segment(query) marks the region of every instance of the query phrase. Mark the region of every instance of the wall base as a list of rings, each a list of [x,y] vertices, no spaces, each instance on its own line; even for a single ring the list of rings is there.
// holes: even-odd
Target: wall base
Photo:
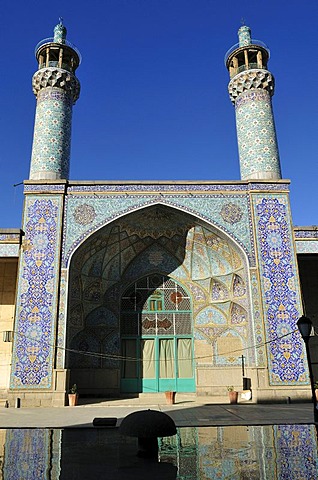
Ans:
[[[7,399],[10,407],[15,407],[16,399],[20,398],[20,407],[60,407],[68,405],[67,394],[71,385],[76,382],[80,397],[111,398],[119,398],[126,395],[120,393],[120,373],[118,369],[109,370],[76,369],[71,371],[64,369],[54,369],[53,374],[53,389],[49,391],[19,389],[12,390],[0,389],[0,402],[4,404]],[[237,367],[227,368],[213,367],[201,364],[197,366],[196,375],[197,379],[196,392],[193,396],[193,401],[197,398],[199,403],[204,403],[204,397],[208,397],[209,403],[228,403],[227,386],[232,386],[239,392],[243,392],[243,382],[241,369]],[[250,380],[252,395],[252,399],[247,403],[275,403],[304,402],[311,401],[311,391],[310,386],[268,386],[268,370],[264,368],[247,368],[244,375]],[[152,394],[135,394],[131,396],[145,397]]]

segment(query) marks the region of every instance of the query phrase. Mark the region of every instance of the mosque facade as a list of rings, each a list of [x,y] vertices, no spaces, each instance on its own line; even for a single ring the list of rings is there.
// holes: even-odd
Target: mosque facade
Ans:
[[[80,94],[80,84],[75,74],[80,62],[80,53],[66,38],[66,28],[61,23],[55,27],[54,38],[40,42],[36,50],[38,66],[32,82],[37,101],[30,175],[24,183],[25,198],[22,230],[0,230],[0,272],[1,286],[0,323],[3,334],[0,364],[0,395],[10,401],[20,397],[24,405],[64,405],[69,386],[76,383],[82,395],[103,397],[148,394],[172,391],[213,397],[216,402],[225,401],[229,385],[245,393],[245,400],[254,402],[310,398],[310,386],[305,349],[296,324],[304,309],[299,273],[301,267],[302,286],[308,293],[307,302],[314,316],[316,305],[311,303],[313,285],[307,285],[308,273],[318,249],[318,233],[314,227],[293,227],[291,215],[288,180],[282,179],[271,98],[274,93],[274,77],[267,68],[269,52],[265,44],[252,39],[248,26],[239,28],[239,41],[226,54],[226,65],[230,75],[229,94],[235,110],[241,175],[241,179],[233,181],[73,181],[69,179],[72,109]]]

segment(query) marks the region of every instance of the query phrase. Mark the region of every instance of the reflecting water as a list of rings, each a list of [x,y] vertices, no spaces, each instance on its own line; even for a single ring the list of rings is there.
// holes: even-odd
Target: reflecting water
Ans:
[[[317,434],[316,428],[311,425],[278,425],[280,426],[226,427],[210,427],[180,428],[176,436],[159,439],[160,451],[158,461],[137,458],[137,439],[120,436],[117,429],[67,429],[63,430],[27,429],[16,429],[0,430],[0,458],[1,466],[0,479],[9,480],[54,480],[60,479],[77,480],[94,478],[115,480],[120,479],[136,479],[167,480],[171,479],[186,480],[226,479],[253,480],[265,479],[282,480],[313,480],[318,478]]]

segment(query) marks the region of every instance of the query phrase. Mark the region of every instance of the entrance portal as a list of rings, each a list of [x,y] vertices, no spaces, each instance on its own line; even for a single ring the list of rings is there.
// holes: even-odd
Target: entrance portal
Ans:
[[[185,289],[169,276],[158,274],[153,274],[140,278],[124,292],[121,301],[121,349],[122,353],[121,386],[121,392],[161,392],[165,391],[188,392],[195,392],[193,357],[192,315],[190,298]]]

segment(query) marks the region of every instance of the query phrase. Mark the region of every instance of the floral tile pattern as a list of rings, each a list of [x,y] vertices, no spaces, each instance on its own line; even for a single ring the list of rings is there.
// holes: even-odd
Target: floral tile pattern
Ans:
[[[0,257],[18,257],[19,255],[19,245],[17,244],[0,244]]]
[[[69,196],[66,201],[63,253],[63,266],[66,267],[70,256],[76,247],[92,233],[109,222],[121,216],[145,206],[155,204],[171,205],[210,222],[230,235],[245,251],[252,264],[254,263],[254,248],[251,228],[246,228],[246,221],[251,227],[251,219],[247,195],[216,195],[165,195],[164,198],[153,195],[144,196],[134,195],[91,196],[75,195]]]
[[[61,222],[62,196],[26,196],[24,229],[25,233],[24,250],[21,260],[20,275],[20,281],[18,286],[16,323],[11,376],[11,388],[51,388],[54,353],[53,347],[55,335],[59,258],[58,252],[61,239]]]
[[[306,253],[318,253],[318,240],[311,239],[309,240],[297,240],[296,238],[296,248],[297,254]]]
[[[293,249],[288,197],[284,195],[254,195],[254,209],[256,221],[258,251],[265,319],[266,339],[271,342],[267,345],[270,376],[270,385],[278,385],[282,382],[292,385],[297,384],[308,384],[308,374],[304,362],[304,349],[303,342],[299,334],[296,323],[301,314],[298,279],[295,261],[295,253]]]

